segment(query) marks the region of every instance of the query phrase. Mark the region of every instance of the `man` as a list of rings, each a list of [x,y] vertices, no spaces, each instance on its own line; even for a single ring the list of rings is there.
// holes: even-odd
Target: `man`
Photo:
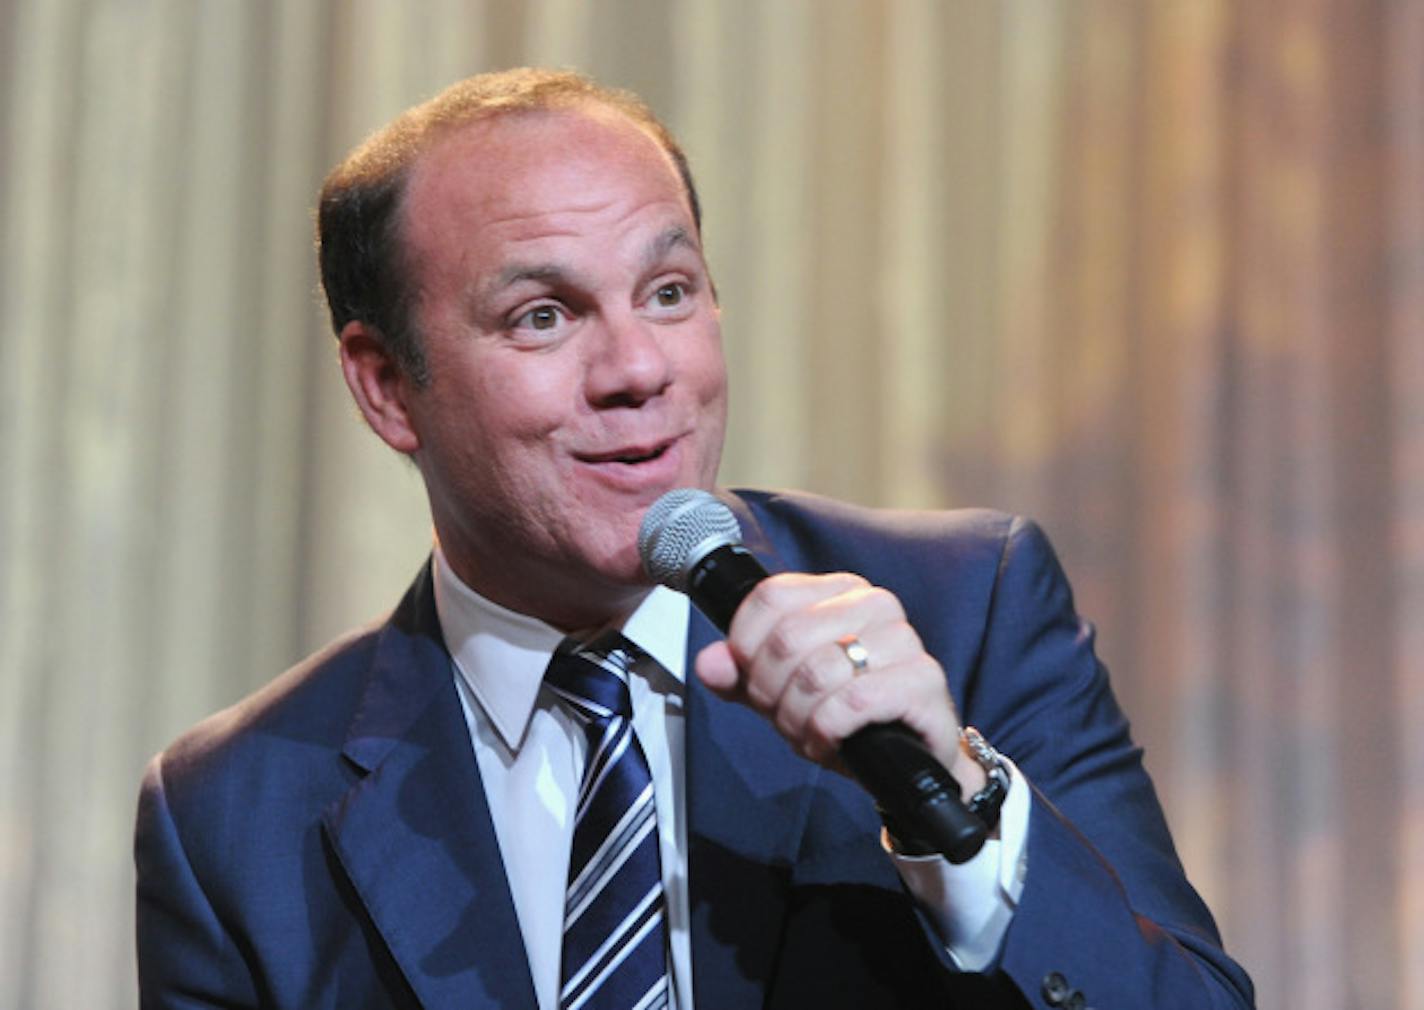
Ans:
[[[1150,785],[1050,550],[1032,525],[995,514],[885,515],[797,495],[727,494],[751,546],[777,569],[740,607],[725,641],[670,590],[649,588],[634,547],[643,512],[669,488],[714,486],[727,404],[717,302],[701,249],[696,195],[681,150],[639,102],[571,75],[521,70],[464,81],[374,136],[326,180],[320,214],[322,268],[348,387],[371,429],[417,465],[427,488],[438,546],[389,622],[339,642],[182,738],[149,767],[136,831],[140,981],[145,1006],[420,1007],[700,1006],[1237,1007],[1251,1005],[1249,980],[1222,952],[1209,915],[1183,877]],[[899,720],[916,732],[999,833],[961,868],[882,832],[872,801],[838,769],[838,744],[864,725]],[[623,699],[599,711],[562,678],[579,650],[596,666],[616,666]],[[595,935],[582,911],[638,872],[641,904]],[[626,774],[637,797],[614,828],[588,842],[605,781]],[[961,728],[961,712],[1014,762],[1002,761]]]

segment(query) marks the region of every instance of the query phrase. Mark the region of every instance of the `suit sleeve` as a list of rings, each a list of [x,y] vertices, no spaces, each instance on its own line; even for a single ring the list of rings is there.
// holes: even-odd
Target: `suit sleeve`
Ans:
[[[140,794],[135,836],[135,861],[137,873],[136,925],[140,1005],[145,1010],[192,1010],[215,1007],[257,1007],[258,1001],[246,963],[196,877],[168,803],[163,777],[162,754],[149,764]]]
[[[1254,1006],[1251,984],[1244,971],[1224,954],[1211,914],[1184,876],[1154,790],[1093,647],[1091,627],[1076,617],[1068,584],[1045,537],[1033,523],[1016,519],[1006,539],[978,660],[964,688],[963,715],[1016,763],[1034,789],[1029,825],[1026,883],[998,964],[1035,1007],[1069,1006],[1073,991],[1096,1010],[1243,1008]]]

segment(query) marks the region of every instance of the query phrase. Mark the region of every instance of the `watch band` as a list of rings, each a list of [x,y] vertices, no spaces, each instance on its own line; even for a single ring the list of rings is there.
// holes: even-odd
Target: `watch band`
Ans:
[[[966,726],[961,729],[961,740],[968,748],[971,755],[984,771],[987,778],[985,786],[973,795],[968,804],[969,811],[979,817],[991,831],[997,826],[1002,806],[1007,795],[1011,780],[1007,766],[1000,755],[973,726]]]

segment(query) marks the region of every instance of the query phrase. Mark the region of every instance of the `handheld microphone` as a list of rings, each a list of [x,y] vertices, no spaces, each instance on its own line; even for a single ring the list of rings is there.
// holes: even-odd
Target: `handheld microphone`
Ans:
[[[743,543],[740,526],[729,508],[707,491],[682,487],[665,493],[649,508],[641,524],[638,541],[643,568],[653,580],[687,595],[724,634],[742,601],[768,572]],[[954,863],[963,863],[979,851],[987,835],[986,825],[963,804],[958,783],[912,730],[901,722],[868,725],[845,739],[840,746],[840,758],[874,799],[894,831],[927,844]]]

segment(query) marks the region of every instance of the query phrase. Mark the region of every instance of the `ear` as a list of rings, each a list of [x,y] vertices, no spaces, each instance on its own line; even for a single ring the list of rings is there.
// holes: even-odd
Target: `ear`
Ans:
[[[395,451],[409,455],[420,449],[420,441],[412,422],[408,402],[415,387],[385,347],[374,329],[362,322],[354,320],[346,324],[339,335],[341,365],[347,385],[359,409],[374,432]]]

